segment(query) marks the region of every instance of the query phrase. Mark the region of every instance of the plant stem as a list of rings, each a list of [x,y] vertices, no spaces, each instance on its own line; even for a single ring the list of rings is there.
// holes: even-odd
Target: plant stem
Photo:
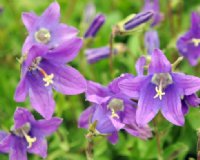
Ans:
[[[92,139],[88,139],[88,144],[86,150],[86,154],[87,160],[93,160],[94,159],[93,156],[93,144],[94,146],[93,141]]]
[[[198,138],[197,143],[197,160],[200,160],[200,130],[198,130],[197,133]]]
[[[156,138],[156,139],[158,154],[158,160],[163,160],[162,155],[162,148],[160,142],[160,136],[157,126],[157,122],[155,117],[153,120],[154,129]]]
[[[113,45],[115,34],[114,36],[113,30],[110,36],[110,39],[109,43],[110,47],[109,60],[109,67],[111,75],[113,76],[113,62],[112,58],[113,54]]]

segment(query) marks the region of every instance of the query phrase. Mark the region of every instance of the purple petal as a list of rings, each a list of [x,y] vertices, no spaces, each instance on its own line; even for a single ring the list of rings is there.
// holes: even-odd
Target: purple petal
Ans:
[[[28,109],[17,107],[17,108],[14,114],[14,123],[15,121],[14,126],[15,130],[16,129],[20,128],[28,122],[32,122],[36,120],[34,119],[33,115],[28,111]]]
[[[137,75],[143,75],[144,71],[144,67],[146,64],[146,58],[143,56],[141,56],[136,62],[136,67]]]
[[[54,112],[55,104],[54,100],[52,96],[52,91],[51,87],[46,87],[44,86],[44,82],[42,81],[42,77],[39,75],[29,75],[28,78],[29,84],[30,86],[29,91],[30,101],[32,105],[32,107],[46,119],[50,119],[52,116]]]
[[[110,83],[108,86],[109,90],[113,92],[113,93],[117,93],[121,92],[119,86],[119,82],[120,82],[125,79],[131,78],[135,77],[133,75],[128,73],[123,73],[125,74],[122,74],[118,77],[116,78],[111,82]]]
[[[200,89],[200,78],[193,76],[183,74],[179,73],[174,73],[172,74],[174,82],[176,85],[178,89],[182,91],[182,95],[190,95],[196,92]]]
[[[184,115],[188,113],[189,109],[189,107],[186,103],[185,100],[182,100],[181,103],[182,107],[182,111]]]
[[[139,96],[139,91],[140,93],[141,86],[143,86],[146,81],[147,77],[145,76],[137,76],[139,77],[130,78],[123,80],[120,82],[119,83],[119,87],[122,93],[130,97],[134,98],[138,98]]]
[[[200,98],[198,98],[196,94],[191,94],[193,95],[184,96],[184,99],[190,106],[195,107],[199,106],[200,104]]]
[[[112,133],[109,137],[108,135],[108,139],[112,144],[116,144],[118,141],[118,134],[119,133],[116,132]]]
[[[26,97],[28,93],[28,85],[26,77],[26,75],[24,75],[21,79],[16,89],[14,97],[14,100],[18,102],[22,102],[25,101]]]
[[[45,139],[41,138],[37,138],[36,143],[35,141],[30,149],[28,149],[29,154],[30,153],[31,153],[41,156],[42,158],[46,158],[47,156],[47,141]]]
[[[21,138],[14,136],[12,136],[11,147],[9,157],[10,160],[27,160],[27,145],[25,140]]]
[[[49,53],[45,55],[44,58],[48,59],[48,60],[53,62],[54,63],[67,63],[73,60],[77,55],[82,45],[82,39],[78,38],[73,38],[72,40],[68,41],[67,42],[62,44],[57,48],[53,50],[48,52]]]
[[[167,58],[166,57],[161,50],[157,49],[156,48],[152,54],[151,61],[151,62],[149,66],[148,72],[150,73],[148,74],[161,73],[171,72],[171,65]]]
[[[158,112],[160,108],[161,100],[158,98],[154,98],[154,97],[156,94],[155,89],[155,85],[151,83],[149,83],[142,88],[140,96],[138,103],[138,107],[136,113],[136,121],[139,126],[143,126],[147,124],[147,123],[153,119]]]
[[[70,95],[74,95],[82,93],[86,90],[86,81],[84,77],[80,74],[80,72],[73,68],[69,66],[65,66],[64,64],[52,64],[46,60],[41,63],[41,68],[43,68],[46,72],[50,74],[53,73],[54,75],[53,83],[52,85],[55,90],[64,94]]]
[[[106,101],[110,98],[111,94],[108,89],[108,88],[101,85],[97,83],[91,81],[87,81],[87,85],[86,98],[88,101],[93,102],[99,104],[100,104]]]
[[[31,13],[24,12],[26,13],[22,13],[22,20],[26,28],[29,32],[32,31],[33,27],[34,26],[35,26],[36,21],[37,23],[38,17],[35,13],[29,12]]]
[[[96,108],[96,106],[94,105],[87,108],[87,109],[82,112],[79,118],[78,123],[78,127],[81,128],[88,128],[94,112],[95,112]]]
[[[3,131],[0,131],[0,152],[7,153],[9,153],[10,149],[11,139],[12,139],[10,134],[7,133]]]
[[[178,89],[174,86],[176,85],[169,85],[165,90],[165,95],[163,97],[162,102],[162,106],[161,111],[163,115],[167,120],[176,125],[181,126],[184,124],[184,117],[183,115],[181,101],[180,96],[178,92]]]
[[[26,38],[24,43],[22,47],[22,55],[28,54],[29,52],[29,50],[33,45],[34,44],[32,39],[31,36],[27,36],[27,38]]]
[[[196,12],[192,12],[191,17],[191,30],[192,30],[194,34],[199,34],[200,32],[199,33],[200,26],[199,22],[200,24],[200,15]]]
[[[35,135],[42,136],[48,136],[54,133],[58,128],[62,122],[62,119],[55,117],[52,118],[48,120],[43,120],[35,121],[32,125],[33,131],[31,132]]]
[[[50,5],[44,12],[40,18],[41,18],[40,20],[43,25],[47,25],[45,24],[51,25],[55,23],[58,23],[59,22],[60,14],[60,7],[58,3],[56,2],[51,3]]]
[[[123,128],[124,128],[125,125],[118,119],[117,118],[113,118],[110,116],[109,118],[116,129],[118,131]]]

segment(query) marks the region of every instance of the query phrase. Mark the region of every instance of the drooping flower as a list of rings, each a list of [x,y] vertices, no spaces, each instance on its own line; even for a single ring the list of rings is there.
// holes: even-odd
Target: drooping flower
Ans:
[[[119,22],[115,27],[114,25],[113,32],[115,35],[120,34],[118,35],[130,34],[134,32],[135,31],[137,31],[145,28],[146,24],[148,24],[148,23],[152,18],[154,13],[151,11],[143,11],[145,12],[141,12],[137,14],[132,14],[127,17],[123,20]]]
[[[148,75],[141,75],[136,77],[123,80],[119,82],[119,86],[122,92],[127,95],[132,97],[138,99],[138,107],[136,113],[136,122],[140,125],[146,124],[153,119],[160,109],[163,115],[167,120],[176,125],[180,125],[180,126],[184,124],[184,115],[182,109],[181,99],[183,96],[187,96],[192,94],[196,92],[200,89],[200,80],[198,77],[182,74],[184,73],[177,73],[172,71],[172,67],[170,63],[160,49],[155,49],[153,53],[151,58],[151,62],[148,69]]]
[[[189,62],[192,66],[193,66],[197,65],[199,57],[200,57],[200,15],[198,13],[194,12],[191,15],[191,26],[188,32],[187,32],[182,36],[178,39],[177,43],[177,47],[181,55],[185,57]]]
[[[90,130],[91,126],[95,125],[95,128],[92,129],[93,133],[97,135],[102,134],[108,135],[108,139],[112,143],[116,143],[118,139],[117,132],[121,129],[126,130],[129,134],[145,139],[150,138],[151,134],[150,128],[146,125],[141,127],[138,126],[135,120],[136,104],[135,102],[131,101],[128,97],[121,93],[118,84],[122,79],[127,79],[133,76],[129,74],[126,74],[112,81],[107,88],[97,83],[89,81],[88,84],[88,88],[86,94],[86,99],[94,104],[90,107],[85,110],[80,117],[79,122],[79,127],[86,128]]]
[[[95,37],[97,33],[100,29],[104,23],[105,21],[105,16],[102,14],[98,14],[98,16],[97,14],[87,30],[84,36],[84,38],[88,38]]]
[[[52,88],[59,92],[63,94],[72,95],[78,94],[84,92],[86,88],[86,82],[83,76],[75,69],[69,66],[66,66],[65,63],[70,62],[77,54],[80,49],[82,44],[82,40],[78,38],[75,38],[67,43],[61,45],[57,48],[53,50],[48,50],[47,46],[41,45],[31,47],[28,54],[25,55],[25,59],[22,64],[22,68],[21,79],[17,87],[14,98],[17,102],[21,102],[25,101],[27,95],[29,95],[32,106],[36,111],[40,113],[43,117],[47,119],[51,118],[54,111],[55,105],[54,99],[52,97]]]
[[[153,17],[153,21],[151,25],[153,27],[159,23],[163,18],[162,12],[161,14],[160,11],[159,0],[145,0],[145,4],[143,10],[144,11],[153,11],[154,15]]]
[[[11,129],[10,133],[7,133],[3,131],[0,131],[0,153],[8,153],[9,155],[9,159],[12,160],[27,160],[27,152],[33,154],[39,155],[43,158],[47,158],[47,145],[46,136],[49,136],[54,133],[62,122],[62,119],[58,118],[55,117],[48,120],[35,120],[33,116],[27,109],[23,108],[17,108],[14,115],[14,125]]]
[[[157,31],[155,30],[150,30],[145,33],[145,37],[144,41],[145,43],[145,47],[147,50],[148,54],[149,54],[151,55],[154,50],[154,49],[159,48],[160,48],[160,43]]]
[[[109,57],[110,53],[110,47],[106,46],[105,47],[95,48],[87,49],[85,53],[86,55],[87,60],[89,64],[95,63],[101,60]],[[120,53],[122,53],[126,51],[126,49],[125,45],[121,43],[116,43],[118,44],[114,44],[113,49],[113,53],[114,55]]]
[[[22,54],[27,54],[30,48],[34,45],[39,44],[43,44],[48,46],[48,49],[53,49],[66,42],[66,43],[77,35],[78,32],[76,28],[65,25],[66,24],[59,23],[60,15],[60,7],[58,3],[57,2],[53,2],[43,13],[41,16],[37,16],[35,13],[31,12],[26,12],[22,14],[22,19],[25,26],[28,31],[28,36],[26,39],[22,49]]]

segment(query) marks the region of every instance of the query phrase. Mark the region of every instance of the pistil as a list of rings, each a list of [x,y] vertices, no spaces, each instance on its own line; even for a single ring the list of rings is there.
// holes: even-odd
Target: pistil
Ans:
[[[48,85],[53,84],[53,81],[54,75],[52,72],[49,76],[42,68],[41,69],[38,65],[37,68],[42,74],[44,76],[43,80],[45,83],[45,87],[50,86]]]
[[[33,143],[36,142],[37,138],[36,140],[36,137],[33,137],[32,139],[31,135],[30,137],[23,129],[21,130],[25,138],[28,143],[28,147],[26,148],[31,148]]]
[[[200,39],[196,38],[194,38],[191,40],[195,47],[198,47],[200,43]]]

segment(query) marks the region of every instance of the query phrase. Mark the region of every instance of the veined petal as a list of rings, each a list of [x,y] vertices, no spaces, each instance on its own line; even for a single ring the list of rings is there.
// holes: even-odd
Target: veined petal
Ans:
[[[130,78],[123,80],[119,82],[119,87],[122,93],[130,97],[134,98],[138,98],[139,96],[140,90],[141,88],[144,84],[145,83],[149,81],[147,76],[137,76],[139,77]]]
[[[170,63],[162,51],[158,49],[154,49],[153,54],[152,52],[151,62],[149,66],[148,73],[151,74],[158,73],[162,73],[171,72],[171,65]]]
[[[22,20],[26,28],[29,32],[31,32],[33,28],[33,26],[34,28],[36,21],[37,23],[38,17],[35,13],[31,12],[27,13],[29,12],[24,12],[26,13],[22,13]]]
[[[67,63],[73,60],[77,55],[82,45],[82,39],[78,38],[74,38],[71,40],[69,40],[63,43],[57,48],[53,50],[48,52],[49,53],[44,56],[44,58],[46,58],[48,60],[53,62],[54,63]]]
[[[87,85],[86,98],[88,101],[93,102],[99,104],[103,103],[104,102],[110,98],[111,94],[108,89],[108,88],[101,85],[95,82],[89,81],[87,81]]]
[[[55,105],[54,99],[53,99],[52,95],[52,91],[51,87],[46,87],[44,86],[44,82],[42,81],[42,77],[39,75],[29,75],[28,78],[29,84],[30,86],[29,91],[30,101],[32,105],[32,107],[46,119],[50,119],[52,116],[54,111]]]
[[[64,64],[53,64],[46,60],[44,60],[40,65],[47,73],[52,74],[50,73],[54,74],[53,83],[52,85],[54,89],[61,93],[69,95],[73,95],[83,93],[86,89],[86,81],[84,77],[82,76],[80,72],[73,68],[69,66],[65,66]]]
[[[163,96],[162,105],[161,111],[163,115],[167,120],[176,125],[181,126],[184,124],[184,114],[183,116],[181,101],[179,93],[177,87],[176,88],[174,84],[170,85],[165,89],[165,95]]]
[[[62,119],[55,117],[52,118],[48,120],[41,120],[35,121],[32,125],[32,133],[35,135],[37,135],[37,137],[42,136],[42,137],[45,136],[49,136],[55,132],[61,124],[62,123]]]
[[[25,101],[26,97],[28,93],[28,85],[26,77],[26,75],[24,75],[21,79],[16,89],[14,97],[14,100],[18,102],[22,102]]]
[[[96,105],[93,105],[89,107],[81,113],[81,114],[78,121],[78,127],[81,128],[86,128],[87,129],[88,128],[90,123],[92,119],[93,113],[94,113],[96,109]]]
[[[172,74],[175,85],[176,83],[177,89],[178,89],[182,91],[182,95],[190,95],[196,92],[200,89],[200,78],[193,76],[183,74],[179,73],[174,73]]]
[[[199,97],[195,94],[191,94],[193,95],[184,96],[184,99],[188,104],[189,105],[192,107],[198,107],[200,104],[200,98],[197,98]]]
[[[10,149],[11,139],[11,135],[3,131],[0,131],[0,152],[7,153],[9,153]]]
[[[16,129],[20,128],[28,122],[32,122],[36,120],[34,119],[33,115],[27,110],[29,109],[18,107],[17,108],[14,114],[14,128]]]
[[[141,56],[136,62],[136,67],[137,75],[143,75],[144,69],[144,67],[146,63],[146,58],[143,56]]]
[[[161,100],[158,98],[154,98],[154,97],[156,94],[155,89],[155,85],[151,83],[150,83],[143,87],[143,89],[141,91],[140,97],[138,103],[138,107],[136,113],[136,121],[139,126],[143,126],[147,124],[149,122],[155,117],[159,110],[161,106]]]
[[[112,133],[109,137],[108,135],[108,139],[112,144],[116,144],[118,141],[118,132],[116,132]]]
[[[13,136],[12,136],[10,152],[9,156],[9,160],[27,160],[27,145],[25,140],[19,137]]]
[[[41,17],[40,16],[42,24],[46,25],[44,24],[46,24],[50,25],[54,23],[58,23],[59,22],[60,14],[60,7],[58,3],[56,2],[54,2],[50,4],[48,8],[44,11]]]
[[[47,142],[44,138],[40,138],[38,136],[36,142],[33,143],[32,147],[27,150],[30,154],[31,153],[41,156],[42,158],[46,158],[47,156]]]

